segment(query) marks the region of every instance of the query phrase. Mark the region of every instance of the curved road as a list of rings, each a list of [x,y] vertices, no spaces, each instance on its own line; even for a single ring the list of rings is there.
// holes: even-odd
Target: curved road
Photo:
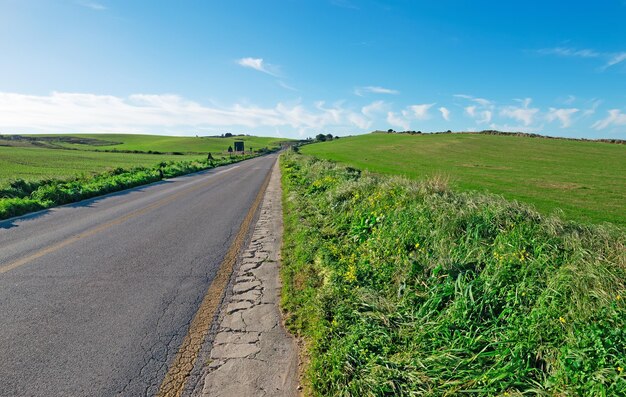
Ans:
[[[0,396],[135,396],[156,394],[165,375],[214,276],[276,159],[275,154],[192,175],[173,179],[49,210],[0,223]]]

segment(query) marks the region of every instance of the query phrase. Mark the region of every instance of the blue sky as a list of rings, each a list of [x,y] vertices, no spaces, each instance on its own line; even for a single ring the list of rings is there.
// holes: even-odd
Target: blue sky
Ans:
[[[226,132],[306,138],[320,132],[347,135],[382,129],[434,131],[491,129],[534,132],[555,136],[626,139],[626,0],[577,1],[550,1],[284,0],[171,0],[0,0],[0,133],[117,132],[187,135],[209,135]]]

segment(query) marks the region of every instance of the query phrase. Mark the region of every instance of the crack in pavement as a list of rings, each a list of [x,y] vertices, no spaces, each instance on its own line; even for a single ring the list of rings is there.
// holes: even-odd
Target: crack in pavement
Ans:
[[[282,209],[279,167],[275,165],[250,242],[242,254],[233,276],[232,293],[223,303],[215,336],[211,342],[208,361],[203,369],[202,380],[197,383],[191,395],[195,397],[218,396],[295,396],[299,395],[297,371],[298,361],[297,349],[294,339],[284,330],[279,306],[280,283],[278,273],[282,226]]]

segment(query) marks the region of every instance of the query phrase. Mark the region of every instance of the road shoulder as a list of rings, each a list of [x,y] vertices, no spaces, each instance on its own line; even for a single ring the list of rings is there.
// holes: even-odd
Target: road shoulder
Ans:
[[[259,217],[250,241],[233,275],[232,290],[222,305],[222,312],[218,318],[219,325],[212,344],[204,372],[194,395],[207,396],[298,396],[298,350],[295,340],[284,328],[279,308],[280,291],[279,266],[282,237],[282,212],[280,170],[277,163],[273,169],[260,211]]]

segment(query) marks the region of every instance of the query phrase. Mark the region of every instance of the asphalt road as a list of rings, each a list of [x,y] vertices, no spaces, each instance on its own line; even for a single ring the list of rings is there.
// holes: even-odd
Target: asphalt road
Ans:
[[[275,154],[192,175],[178,178],[6,221],[0,223],[0,396],[126,396],[155,395],[198,307],[242,222],[276,159]]]

